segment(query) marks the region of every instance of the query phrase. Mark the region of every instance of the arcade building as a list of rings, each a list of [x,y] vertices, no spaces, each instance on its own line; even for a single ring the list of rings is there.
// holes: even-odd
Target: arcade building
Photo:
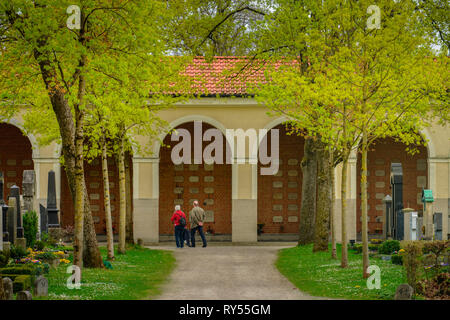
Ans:
[[[152,154],[129,153],[126,160],[128,208],[133,217],[134,238],[143,240],[147,244],[173,240],[173,227],[170,220],[175,205],[180,204],[183,211],[188,212],[194,200],[199,200],[208,217],[204,227],[210,240],[249,243],[260,241],[273,241],[296,240],[298,236],[300,213],[302,180],[301,161],[303,156],[304,138],[296,135],[288,135],[284,124],[285,118],[267,116],[267,108],[246,95],[246,83],[217,82],[217,74],[235,62],[233,57],[217,57],[210,65],[201,58],[197,58],[188,69],[188,73],[204,75],[209,94],[160,112],[160,116],[170,124],[170,128],[183,128],[194,134],[194,121],[201,121],[204,129],[215,128],[223,133],[226,142],[226,129],[279,129],[279,169],[277,175],[260,175],[261,162],[257,161],[241,163],[207,164],[172,164],[171,149],[164,146],[174,146],[177,142],[171,141],[170,134],[160,137],[164,147],[156,140],[152,146]],[[385,197],[392,194],[390,179],[392,163],[401,163],[403,179],[403,207],[414,209],[420,215],[423,209],[422,189],[432,189],[434,200],[431,210],[442,215],[442,239],[448,239],[450,220],[450,126],[443,127],[437,124],[421,132],[427,146],[418,146],[418,152],[412,156],[405,151],[406,145],[395,141],[395,137],[378,140],[368,153],[368,219],[369,237],[383,238]],[[4,177],[4,199],[9,194],[11,186],[16,185],[22,188],[23,170],[34,170],[36,175],[35,208],[39,208],[39,204],[46,206],[48,171],[55,170],[57,200],[62,227],[73,225],[73,205],[64,170],[60,163],[61,146],[55,143],[44,147],[39,146],[34,135],[24,136],[21,130],[23,122],[22,117],[18,115],[8,122],[0,122],[0,170]],[[348,164],[347,221],[348,239],[361,239],[360,155],[355,151]],[[85,165],[86,183],[97,234],[101,237],[105,234],[105,222],[100,158]],[[113,158],[109,162],[111,199],[114,231],[118,230],[119,210],[118,169]],[[340,185],[340,165],[336,168],[335,191],[335,223],[338,242],[341,236]],[[136,137],[138,141],[147,142],[146,137]]]

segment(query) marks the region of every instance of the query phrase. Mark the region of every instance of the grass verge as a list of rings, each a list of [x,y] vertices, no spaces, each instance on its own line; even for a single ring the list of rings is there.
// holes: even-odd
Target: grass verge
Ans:
[[[144,248],[134,248],[127,250],[127,255],[120,255],[116,253],[116,259],[111,262],[113,269],[83,269],[82,274],[81,289],[68,289],[66,284],[67,280],[70,275],[66,272],[69,264],[61,265],[55,269],[51,269],[50,273],[46,276],[49,282],[49,296],[41,299],[58,300],[135,300],[148,298],[152,298],[160,293],[160,286],[165,282],[175,265],[175,259],[170,251],[156,250],[152,250]],[[107,255],[104,247],[100,248],[103,258]]]
[[[376,265],[380,268],[381,274],[381,288],[369,290],[367,286],[367,280],[362,278],[362,256],[349,251],[348,257],[349,267],[345,269],[340,268],[340,258],[341,248],[338,244],[338,260],[331,259],[330,252],[312,252],[312,245],[305,246],[283,249],[279,251],[278,258],[276,262],[276,266],[280,272],[302,291],[314,296],[349,299],[358,299],[362,300],[373,299],[377,300],[382,299],[393,299],[397,286],[402,283],[406,283],[406,277],[403,267],[398,265],[394,265],[389,261],[371,258],[370,265]]]

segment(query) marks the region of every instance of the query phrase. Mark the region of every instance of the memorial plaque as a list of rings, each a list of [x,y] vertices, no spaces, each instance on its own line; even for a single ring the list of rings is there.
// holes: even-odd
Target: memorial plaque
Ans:
[[[214,211],[210,210],[206,210],[205,213],[205,222],[214,222]]]
[[[281,216],[273,216],[273,222],[276,223],[282,223],[283,221],[283,217]]]

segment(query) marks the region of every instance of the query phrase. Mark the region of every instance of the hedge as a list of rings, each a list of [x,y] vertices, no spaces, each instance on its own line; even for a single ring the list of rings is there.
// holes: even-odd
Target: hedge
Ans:
[[[32,276],[30,275],[18,275],[13,282],[13,292],[16,293],[20,291],[22,291],[30,289],[32,284]]]

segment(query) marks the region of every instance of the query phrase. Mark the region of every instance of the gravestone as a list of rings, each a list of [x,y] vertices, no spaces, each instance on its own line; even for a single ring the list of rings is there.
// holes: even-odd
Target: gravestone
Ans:
[[[411,300],[414,292],[413,288],[408,284],[402,284],[397,287],[395,295],[394,300]]]
[[[45,207],[41,204],[39,205],[40,211],[40,235],[41,235],[48,232],[48,220],[47,211]]]
[[[3,215],[3,208],[4,207],[0,206],[0,230],[1,234],[0,243],[0,251],[3,251],[4,232],[3,223],[4,218]]]
[[[24,170],[23,175],[22,187],[23,199],[24,212],[34,211],[34,207],[35,185],[35,171],[33,170]]]
[[[6,298],[5,300],[13,300],[13,281],[9,278],[2,278],[3,288],[4,294]]]
[[[0,250],[3,250],[3,242],[7,242],[8,240],[8,236],[6,219],[7,207],[4,202],[3,196],[4,188],[3,189],[4,183],[3,174],[4,173],[0,172],[0,230],[1,234],[0,245]]]
[[[59,228],[60,226],[58,217],[58,213],[56,195],[56,186],[55,173],[52,169],[48,174],[48,184],[47,203],[48,228]]]
[[[17,215],[16,198],[10,197],[9,200],[8,204],[7,217],[6,222],[7,220],[7,228],[9,236],[9,242],[13,244],[14,244],[16,239],[17,219]]]
[[[48,281],[45,277],[41,276],[40,276],[35,280],[34,285],[33,294],[35,297],[48,296]]]
[[[16,294],[16,300],[32,300],[32,296],[30,292],[28,291],[21,291]]]
[[[22,224],[22,218],[20,200],[20,190],[18,186],[15,185],[11,187],[10,196],[10,198],[13,197],[16,199],[16,210],[17,224],[16,226],[17,230],[16,239],[19,238],[23,238],[24,236],[24,232]]]

